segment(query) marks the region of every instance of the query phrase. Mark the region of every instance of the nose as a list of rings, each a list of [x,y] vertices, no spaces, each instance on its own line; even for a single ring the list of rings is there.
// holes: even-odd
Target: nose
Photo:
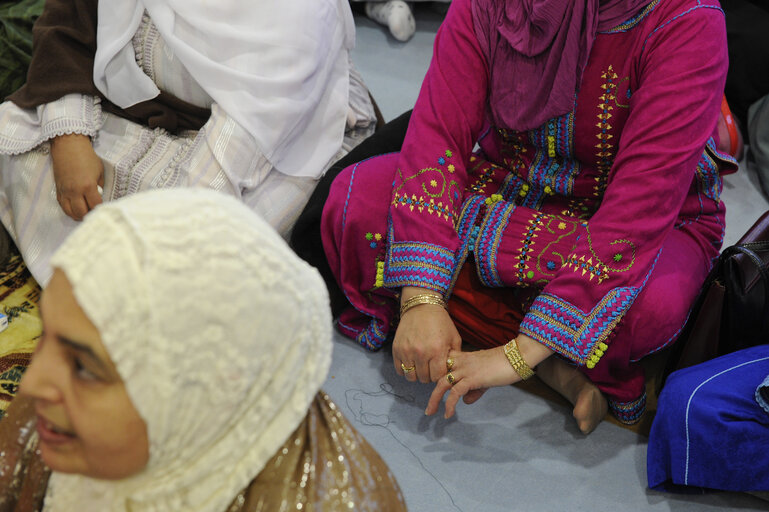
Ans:
[[[62,370],[65,366],[65,362],[58,351],[53,340],[46,340],[45,333],[40,340],[31,361],[20,382],[19,393],[28,397],[53,403],[60,401],[62,397],[61,389],[62,379]]]

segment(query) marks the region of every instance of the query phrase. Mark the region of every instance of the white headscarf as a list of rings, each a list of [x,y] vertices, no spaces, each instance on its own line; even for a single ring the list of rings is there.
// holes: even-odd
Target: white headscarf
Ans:
[[[143,193],[102,205],[90,214],[53,257],[52,266],[62,269],[72,285],[77,302],[97,328],[138,412],[147,424],[150,449],[149,463],[140,474],[118,481],[103,481],[76,475],[52,474],[45,503],[45,511],[223,512],[241,489],[245,488],[304,418],[308,407],[323,381],[330,365],[331,323],[326,288],[317,272],[298,258],[266,223],[236,200],[206,189],[172,189]]]
[[[344,134],[348,102],[349,71],[348,52],[354,44],[356,34],[348,0],[98,0],[97,48],[94,66],[94,84],[110,101],[124,108],[157,96],[159,89],[136,63],[132,39],[146,10],[167,44],[199,84],[219,106],[253,136],[259,149],[277,170],[295,176],[319,176],[341,146]]]

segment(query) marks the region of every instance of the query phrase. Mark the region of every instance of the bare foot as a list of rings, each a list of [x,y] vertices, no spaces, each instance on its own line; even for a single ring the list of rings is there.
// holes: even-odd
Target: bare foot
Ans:
[[[574,406],[573,415],[581,432],[587,434],[593,431],[606,415],[608,410],[608,402],[597,387],[579,370],[554,357],[550,357],[538,365],[537,374],[542,381],[563,396]]]
[[[582,373],[577,371],[585,381],[577,395],[576,402],[573,402],[573,416],[577,422],[578,427],[583,434],[588,434],[594,430],[607,414],[608,410],[608,404],[606,399],[597,387],[585,377]]]

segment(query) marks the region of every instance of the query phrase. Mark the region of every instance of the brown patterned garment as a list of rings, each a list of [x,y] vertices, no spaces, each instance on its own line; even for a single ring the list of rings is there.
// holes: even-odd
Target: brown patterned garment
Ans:
[[[248,487],[236,496],[226,512],[270,512],[280,510],[300,510],[314,512],[334,512],[342,510],[400,512],[406,509],[400,490],[393,476],[378,454],[350,424],[325,393],[320,392],[310,407],[305,419]],[[36,512],[41,511],[50,473],[37,454],[36,419],[32,402],[24,397],[12,403],[5,420],[0,421],[0,512]]]
[[[8,327],[0,335],[0,419],[15,394],[22,375],[28,364],[41,333],[42,327],[37,306],[40,293],[40,288],[28,271],[17,251],[11,243],[11,255],[8,261],[0,267],[0,312],[8,319]]]

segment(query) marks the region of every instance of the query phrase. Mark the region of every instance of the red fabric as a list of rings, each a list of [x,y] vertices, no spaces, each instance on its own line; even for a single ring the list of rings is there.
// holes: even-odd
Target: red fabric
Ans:
[[[448,310],[463,340],[478,348],[492,348],[503,345],[518,334],[519,325],[523,318],[523,305],[521,300],[512,288],[493,288],[485,287],[478,278],[474,264],[466,263],[459,273],[451,296],[448,303]]]

